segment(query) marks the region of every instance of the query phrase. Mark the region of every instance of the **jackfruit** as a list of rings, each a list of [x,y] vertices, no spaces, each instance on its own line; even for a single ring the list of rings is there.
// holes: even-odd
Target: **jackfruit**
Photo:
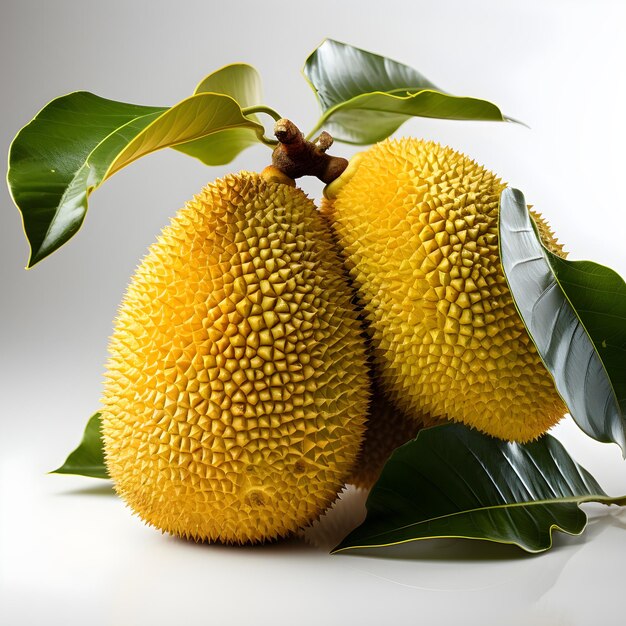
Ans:
[[[416,437],[421,425],[420,421],[407,416],[393,405],[374,384],[372,391],[372,397],[368,413],[364,438],[354,466],[346,482],[358,488],[368,489],[372,487],[379,477],[388,458],[396,448]]]
[[[427,425],[439,419],[460,421],[490,435],[523,443],[541,435],[564,415],[566,409],[517,312],[500,264],[498,245],[498,209],[500,192],[506,185],[492,173],[460,153],[435,143],[408,138],[399,140],[387,140],[354,157],[346,171],[326,188],[322,210],[333,226],[351,276],[364,307],[374,346],[374,359],[383,389],[402,411]],[[546,223],[534,212],[544,243],[557,254],[564,255]]]
[[[265,180],[257,174],[242,172],[209,184],[177,213],[139,266],[121,304],[109,348],[102,415],[106,463],[118,493],[144,521],[164,531],[187,538],[232,543],[253,543],[284,536],[315,520],[336,497],[354,463],[363,434],[369,387],[365,350],[350,291],[328,227],[311,200],[298,188]]]

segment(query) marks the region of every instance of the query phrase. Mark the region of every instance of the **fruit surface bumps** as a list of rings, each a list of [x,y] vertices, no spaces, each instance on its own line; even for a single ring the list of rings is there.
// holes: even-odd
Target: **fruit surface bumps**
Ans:
[[[118,492],[142,519],[162,530],[192,539],[239,543],[256,542],[285,535],[312,521],[334,500],[354,462],[362,437],[368,398],[368,379],[363,339],[341,263],[334,250],[329,229],[312,202],[299,190],[283,184],[265,182],[258,174],[240,173],[209,184],[176,215],[140,264],[122,302],[112,338],[103,401],[102,421],[107,465]]]
[[[566,410],[516,310],[501,267],[498,246],[498,200],[504,185],[495,175],[463,155],[435,143],[409,138],[382,142],[355,157],[344,174],[327,188],[322,210],[330,219],[365,310],[374,346],[374,359],[381,374],[381,386],[402,411],[419,419],[448,419],[463,422],[488,434],[509,440],[528,441],[541,435],[561,418]],[[556,253],[563,254],[544,221],[534,214],[545,243]]]
[[[378,479],[388,458],[397,447],[416,437],[421,426],[420,421],[407,416],[393,405],[374,384],[367,418],[365,434],[355,465],[346,482],[360,488],[370,489]]]

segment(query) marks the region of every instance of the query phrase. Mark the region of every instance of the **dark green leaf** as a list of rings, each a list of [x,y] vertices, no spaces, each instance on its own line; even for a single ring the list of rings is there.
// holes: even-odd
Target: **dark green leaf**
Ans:
[[[43,258],[71,237],[81,225],[85,213],[88,178],[98,178],[87,165],[89,156],[96,146],[117,129],[132,125],[135,133],[146,126],[166,109],[140,106],[111,101],[86,92],[76,92],[52,101],[26,126],[18,134],[10,147],[8,181],[14,200],[22,213],[24,228],[31,247],[30,266]]]
[[[307,59],[303,71],[305,76],[317,94],[323,113],[313,133],[322,127],[333,135],[334,139],[355,144],[369,144],[386,138],[405,121],[413,116],[462,120],[482,120],[513,121],[503,116],[498,107],[487,101],[474,98],[453,96],[442,91],[416,70],[400,63],[327,38]]]
[[[567,404],[573,419],[589,435],[601,442],[615,442],[626,452],[626,285],[621,277],[610,269],[588,261],[569,261],[561,259],[547,250],[542,244],[526,205],[523,194],[518,190],[506,188],[502,193],[500,204],[500,242],[502,265],[515,303],[544,363],[554,379],[557,390]]]
[[[70,453],[63,465],[51,473],[83,475],[98,478],[109,478],[105,463],[100,429],[101,429],[100,413],[95,413],[89,420],[85,429],[81,443],[74,451]]]
[[[486,436],[461,424],[445,424],[420,431],[417,438],[400,447],[393,453],[367,499],[367,519],[346,537],[334,551],[387,546],[423,539],[448,537],[467,538],[517,545],[530,553],[550,549],[553,529],[579,535],[586,525],[586,515],[579,507],[579,503],[593,501],[608,504],[626,504],[626,497],[610,499],[587,471],[572,460],[559,442],[549,435],[529,444],[510,443]]]
[[[576,312],[593,343],[602,361],[615,393],[622,416],[626,416],[626,284],[623,278],[612,269],[589,261],[568,261],[548,252],[548,259],[560,286]]]
[[[229,96],[211,93],[198,93],[170,108],[143,107],[107,100],[86,92],[76,92],[52,101],[16,136],[10,149],[8,180],[13,198],[22,214],[25,231],[31,247],[30,267],[53,252],[77,232],[86,214],[88,197],[93,190],[114,173],[138,158],[159,149],[197,141],[224,130],[249,129],[262,136],[263,126],[244,116],[238,103]],[[232,157],[233,146],[229,144],[227,155],[219,155],[224,143],[216,142],[213,146],[215,160]],[[209,145],[188,149],[189,153],[207,161]],[[240,144],[247,146],[247,139]]]

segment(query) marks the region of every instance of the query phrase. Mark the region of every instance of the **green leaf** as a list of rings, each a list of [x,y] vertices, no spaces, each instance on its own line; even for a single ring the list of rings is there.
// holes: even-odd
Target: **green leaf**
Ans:
[[[559,258],[543,246],[520,190],[506,188],[502,193],[500,201],[500,251],[504,272],[518,311],[546,367],[554,379],[557,390],[566,403],[574,420],[589,435],[600,442],[616,442],[626,453],[626,285],[621,277],[609,268],[587,261],[570,261]]]
[[[228,95],[237,101],[242,108],[255,106],[262,103],[262,88],[260,75],[253,66],[242,63],[228,65],[206,76],[196,87],[194,94],[205,93],[216,93]]]
[[[367,500],[367,516],[363,524],[351,532],[333,552],[362,548],[375,548],[424,539],[450,537],[475,539],[517,545],[530,553],[550,549],[553,529],[572,534],[581,534],[588,520],[578,504],[591,501],[607,504],[626,504],[626,497],[609,498],[587,471],[571,459],[559,441],[549,435],[529,444],[510,443],[486,436],[461,424],[445,424],[422,430],[415,439],[397,449],[390,458]]]
[[[226,66],[210,74],[201,81],[195,89],[194,94],[205,93],[216,93],[230,96],[239,104],[242,109],[259,106],[262,102],[262,88],[260,76],[255,68],[247,64],[238,63]],[[224,130],[195,141],[182,144],[173,147],[177,150],[198,159],[207,165],[220,165],[230,162],[243,150],[259,142],[257,129],[244,127]],[[256,122],[260,123],[255,115],[249,115],[248,118]]]
[[[264,127],[243,115],[240,105],[228,95],[209,93],[198,93],[169,108],[144,107],[108,100],[86,92],[76,92],[52,101],[17,135],[12,144],[9,155],[8,183],[14,200],[21,212],[25,230],[31,249],[29,268],[56,250],[79,230],[85,216],[90,193],[116,172],[135,160],[158,149],[177,146],[202,139],[225,130],[236,129],[253,130],[261,138]],[[231,145],[227,153],[219,154],[224,144],[217,142],[212,146],[214,162],[230,158],[233,153]],[[188,153],[208,161],[208,145],[201,148],[188,148]]]
[[[487,101],[474,98],[453,96],[442,91],[413,68],[383,57],[327,38],[308,58],[303,69],[303,73],[316,93],[322,109],[323,114],[311,135],[322,127],[333,135],[334,139],[360,145],[373,143],[384,139],[397,130],[399,126],[412,116],[462,120],[480,120],[515,121],[504,116],[498,107]]]
[[[95,413],[89,420],[85,429],[81,443],[74,451],[70,453],[63,465],[51,473],[83,475],[98,478],[109,478],[105,464],[101,434],[101,428],[100,413]]]
[[[107,170],[105,178],[110,176],[139,157],[165,147],[175,147],[194,141],[201,140],[211,135],[232,129],[250,129],[257,133],[257,137],[262,135],[264,131],[262,126],[243,115],[240,105],[228,95],[212,93],[198,93],[180,102],[166,111],[127,144],[124,150],[118,154]]]

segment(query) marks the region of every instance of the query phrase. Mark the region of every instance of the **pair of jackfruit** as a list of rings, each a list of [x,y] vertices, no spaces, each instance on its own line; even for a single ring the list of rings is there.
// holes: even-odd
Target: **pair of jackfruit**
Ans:
[[[541,435],[566,411],[517,313],[498,259],[498,196],[505,185],[491,173],[451,149],[412,139],[384,142],[355,157],[344,174],[327,188],[320,212],[301,190],[245,171],[210,184],[177,214],[141,263],[122,303],[111,343],[102,414],[107,466],[119,493],[145,521],[165,531],[199,540],[245,543],[284,536],[310,523],[328,507],[345,481],[371,486],[392,449],[414,436],[419,427],[447,419],[461,421],[493,436],[525,442]],[[540,218],[535,215],[547,246],[561,250]],[[371,393],[370,369],[375,372],[377,392]]]

